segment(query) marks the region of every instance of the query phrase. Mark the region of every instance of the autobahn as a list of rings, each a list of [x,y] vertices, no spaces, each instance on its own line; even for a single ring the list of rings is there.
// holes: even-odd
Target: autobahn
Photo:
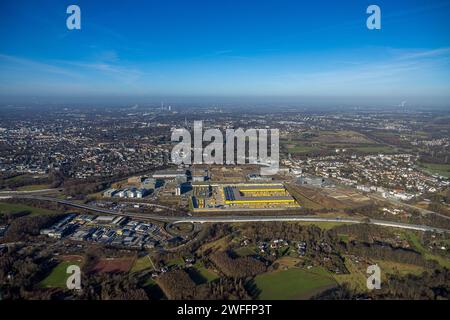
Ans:
[[[254,216],[248,217],[232,216],[210,217],[181,217],[177,220],[173,221],[173,224],[190,222],[188,223],[232,223],[255,222],[273,222],[277,221],[288,222],[326,222],[350,224],[360,224],[364,223],[374,225],[397,228],[413,230],[437,232],[442,233],[450,233],[450,230],[423,225],[409,224],[390,221],[371,219],[351,219],[327,217],[328,218],[321,217],[290,215],[288,216]]]
[[[77,203],[72,201],[45,196],[33,195],[16,195],[11,196],[15,198],[32,199],[37,200],[54,202],[72,207],[91,211],[99,213],[124,216],[148,220],[153,220],[175,224],[184,223],[198,223],[202,224],[209,223],[233,223],[256,222],[327,222],[349,224],[360,224],[364,223],[374,225],[397,228],[404,229],[435,232],[442,233],[450,233],[450,230],[446,229],[423,225],[411,224],[390,221],[362,218],[352,218],[354,219],[335,217],[321,217],[313,216],[291,215],[261,216],[237,216],[233,215],[225,216],[218,216],[216,212],[213,216],[198,217],[186,216],[172,216],[126,212],[118,211]]]

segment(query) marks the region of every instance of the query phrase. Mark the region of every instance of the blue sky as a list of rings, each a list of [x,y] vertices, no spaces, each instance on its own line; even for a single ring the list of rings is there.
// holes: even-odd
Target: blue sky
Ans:
[[[424,1],[413,0],[379,1],[350,0],[346,1],[252,0],[149,0],[145,1],[51,0],[30,1],[0,0],[0,102],[7,97],[56,96],[205,96],[358,97],[384,97],[421,102],[450,102],[450,0]],[[370,31],[366,27],[366,7],[371,4],[380,5],[382,13],[382,29]],[[72,3],[81,7],[82,29],[70,31],[66,27],[66,9]]]

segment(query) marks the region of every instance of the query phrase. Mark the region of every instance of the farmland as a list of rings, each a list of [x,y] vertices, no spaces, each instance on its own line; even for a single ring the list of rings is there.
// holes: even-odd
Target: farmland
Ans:
[[[123,258],[106,258],[99,261],[93,269],[92,271],[100,273],[107,273],[126,272],[130,271],[132,267],[134,262],[134,258],[129,258],[125,257]]]

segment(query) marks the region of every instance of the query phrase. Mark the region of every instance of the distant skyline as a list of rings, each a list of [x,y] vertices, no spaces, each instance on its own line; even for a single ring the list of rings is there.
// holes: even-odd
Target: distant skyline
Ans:
[[[227,101],[241,98],[246,101],[267,102],[286,101],[290,103],[360,104],[372,106],[378,104],[396,105],[406,101],[406,105],[450,106],[450,0],[349,1],[187,0],[113,1],[79,0],[65,1],[57,0],[23,1],[1,0],[0,5],[0,103],[56,101],[67,102],[86,101],[117,102],[153,102],[158,100]],[[366,29],[366,7],[371,4],[380,5],[382,12],[382,30]],[[81,7],[81,30],[67,30],[66,25],[66,7],[75,3]]]

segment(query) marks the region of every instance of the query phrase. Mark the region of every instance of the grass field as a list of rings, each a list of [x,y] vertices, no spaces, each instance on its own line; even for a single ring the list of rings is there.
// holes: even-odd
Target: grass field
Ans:
[[[206,282],[211,282],[219,278],[219,276],[213,271],[203,266],[201,266],[196,268],[199,273],[208,281]]]
[[[350,145],[361,144],[370,144],[374,143],[364,135],[360,133],[354,131],[348,130],[340,130],[338,131],[320,131],[318,137],[314,137],[313,141],[322,143],[326,145],[333,144],[340,148],[346,148]]]
[[[158,300],[164,299],[165,298],[164,294],[158,285],[153,279],[149,277],[143,284],[143,287],[148,294],[150,295],[151,299]]]
[[[437,174],[445,177],[450,178],[450,164],[442,164],[424,163],[420,163],[420,167],[421,165],[427,171],[432,174]]]
[[[58,264],[52,271],[44,280],[40,282],[39,286],[43,288],[66,288],[66,283],[67,279],[70,275],[66,272],[68,267],[71,265],[76,265],[81,266],[80,260],[67,260],[69,261],[64,261]]]
[[[334,277],[339,284],[347,283],[350,288],[358,292],[363,292],[367,291],[366,280],[367,282],[367,276],[365,272],[366,270],[366,264],[360,263],[356,263],[347,257],[345,260],[345,265],[347,269],[350,273],[348,274],[334,275]]]
[[[185,264],[184,260],[181,258],[174,258],[176,259],[169,260],[167,263],[167,265],[168,267],[177,266],[183,267]]]
[[[425,259],[430,260],[434,260],[440,264],[440,265],[449,269],[450,269],[450,261],[447,259],[438,255],[433,254],[426,249],[421,243],[416,233],[411,232],[407,232],[405,231],[404,233],[406,237],[409,241],[415,248],[416,250],[422,254]]]
[[[287,148],[288,152],[294,155],[297,154],[306,154],[311,152],[320,151],[321,149],[317,147],[310,146],[304,145],[294,145],[296,146],[289,147]]]
[[[321,151],[327,153],[334,153],[336,149],[349,149],[363,153],[392,153],[397,151],[389,146],[379,144],[360,133],[353,131],[343,130],[341,131],[315,131],[311,136],[292,137],[280,141],[283,148],[293,155],[305,155],[309,153]]]
[[[368,263],[361,261],[357,263],[346,256],[345,265],[350,274],[346,274],[334,275],[334,277],[339,284],[347,283],[349,287],[358,292],[367,292],[368,289],[366,284],[367,278],[366,270]],[[371,260],[370,264],[377,263],[381,270],[381,281],[384,282],[388,274],[396,274],[402,276],[409,274],[419,275],[427,269],[420,266],[389,261],[381,260]]]
[[[17,188],[17,191],[34,191],[38,190],[47,189],[50,187],[48,184],[34,184],[32,185],[28,185]]]
[[[192,268],[188,269],[188,272],[193,281],[194,280],[197,284],[202,284],[211,282],[219,278],[218,274],[217,274],[212,270],[205,267],[202,262],[198,261]]]
[[[373,146],[367,146],[355,147],[351,147],[350,149],[363,153],[382,153],[386,154],[390,153],[394,153],[397,151],[393,148],[388,146],[380,146],[375,145]]]
[[[153,267],[150,260],[148,256],[144,256],[135,260],[132,267],[130,271],[132,273],[134,273],[146,270],[153,270]]]
[[[13,214],[21,212],[28,212],[33,215],[50,214],[52,214],[56,212],[46,209],[36,208],[34,207],[21,204],[10,203],[0,202],[0,215],[3,214]]]
[[[215,241],[206,243],[201,246],[199,250],[200,253],[203,253],[209,249],[218,250],[219,250],[223,251],[227,249],[231,240],[232,237],[229,235],[224,237],[223,237]]]
[[[254,247],[244,246],[246,247],[241,247],[233,250],[235,253],[241,257],[253,255],[257,254],[256,253],[256,248]]]
[[[385,274],[397,274],[403,276],[409,274],[419,275],[426,270],[425,268],[420,266],[408,264],[399,263],[388,261],[379,260],[375,260],[375,262],[379,265],[381,270],[382,270],[382,281]]]
[[[292,268],[287,270],[270,272],[259,275],[255,278],[255,283],[260,292],[258,298],[261,299],[288,300],[299,299],[306,299],[315,294],[317,294],[324,290],[332,287],[336,285],[336,283],[332,278],[328,276],[326,272],[320,269],[307,270],[296,268]]]
[[[146,287],[150,288],[154,286],[157,286],[157,284],[153,279],[149,277],[144,283],[144,285],[143,283],[144,287]]]
[[[348,243],[349,241],[349,235],[345,234],[338,234],[338,236],[339,240],[345,243]]]
[[[329,230],[334,228],[338,226],[341,226],[346,224],[348,223],[336,222],[298,222],[299,224],[304,225],[311,226],[309,225],[314,225],[318,227],[323,230]]]

